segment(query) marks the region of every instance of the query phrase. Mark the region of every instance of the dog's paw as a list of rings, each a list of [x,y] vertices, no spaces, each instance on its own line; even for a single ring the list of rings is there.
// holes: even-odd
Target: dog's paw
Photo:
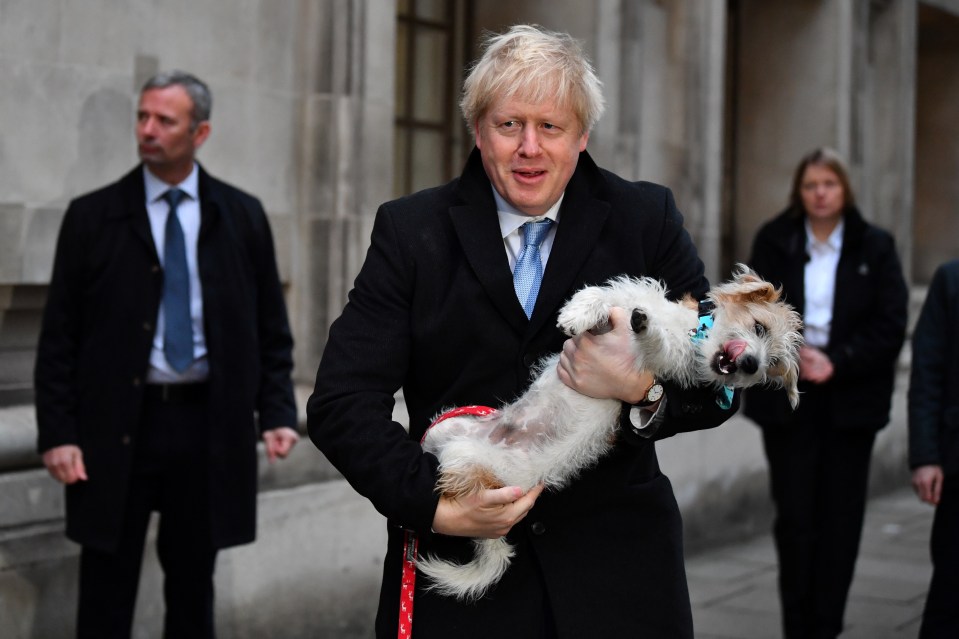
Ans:
[[[607,293],[602,287],[592,286],[578,291],[564,306],[561,310],[558,319],[557,326],[568,335],[573,336],[590,330],[608,324],[610,305],[607,300]]]
[[[633,332],[639,333],[645,330],[648,324],[648,317],[644,311],[636,307],[632,312],[630,322]]]

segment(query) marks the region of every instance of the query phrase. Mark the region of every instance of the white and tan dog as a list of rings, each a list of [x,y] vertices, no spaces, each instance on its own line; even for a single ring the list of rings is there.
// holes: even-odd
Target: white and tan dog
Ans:
[[[682,386],[714,385],[721,405],[727,389],[764,384],[784,385],[793,408],[798,404],[798,351],[802,342],[800,316],[779,298],[781,292],[742,265],[738,265],[732,280],[712,289],[707,296],[713,307],[711,317],[700,317],[699,304],[690,298],[670,303],[663,285],[650,278],[617,277],[603,286],[586,287],[575,294],[560,311],[558,326],[569,335],[600,329],[608,322],[610,308],[616,306],[629,310],[636,368]],[[446,496],[460,497],[482,489],[516,485],[528,489],[543,482],[547,489],[559,490],[608,452],[614,444],[621,407],[619,400],[589,398],[562,384],[556,372],[558,354],[541,361],[536,379],[522,397],[486,416],[457,416],[446,419],[427,431],[422,447],[438,456],[441,474],[436,489]],[[442,594],[468,600],[479,598],[499,580],[508,567],[514,550],[505,539],[474,539],[475,558],[463,565],[431,557],[419,560],[417,568],[434,582],[429,586]]]

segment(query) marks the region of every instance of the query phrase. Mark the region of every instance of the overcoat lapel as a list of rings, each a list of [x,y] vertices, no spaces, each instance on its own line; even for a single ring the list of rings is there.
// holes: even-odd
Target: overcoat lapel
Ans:
[[[219,220],[221,207],[219,193],[209,175],[202,166],[198,165],[198,182],[201,222],[199,232],[200,241],[206,238]]]
[[[514,330],[520,333],[524,331],[527,319],[517,298],[513,285],[512,275],[506,257],[495,206],[465,205],[450,207],[451,218],[466,258],[491,300],[493,304]]]
[[[862,248],[866,226],[865,222],[856,209],[848,209],[844,215],[844,227],[842,248],[836,271],[834,300],[851,300],[859,298],[863,289],[864,276],[868,275],[869,264],[863,260]],[[833,303],[833,326],[837,323],[847,324],[845,316],[853,312],[854,306],[850,304]]]
[[[128,217],[132,233],[143,243],[145,248],[153,258],[159,261],[146,207],[146,198],[142,163],[121,179],[120,184],[120,201],[110,213],[111,217],[121,218]]]
[[[799,313],[803,313],[805,304],[804,298],[805,266],[809,259],[806,247],[807,241],[803,216],[797,216],[793,223],[790,234],[785,238],[784,251],[789,257],[785,280],[782,284],[785,290],[791,291],[792,297],[787,300]]]
[[[599,177],[593,175],[594,165],[587,155],[583,153],[573,177],[567,187],[561,208],[556,235],[545,270],[542,284],[528,328],[534,332],[539,330],[567,300],[567,296],[584,264],[594,249],[609,214],[609,204],[594,197],[590,183]]]

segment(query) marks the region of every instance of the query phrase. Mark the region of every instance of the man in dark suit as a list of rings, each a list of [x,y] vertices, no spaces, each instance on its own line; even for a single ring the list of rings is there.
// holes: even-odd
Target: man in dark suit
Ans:
[[[206,85],[190,74],[176,72],[154,76],[141,90],[135,132],[142,164],[115,183],[72,201],[62,223],[38,349],[35,378],[39,449],[51,475],[66,485],[67,536],[81,545],[77,637],[129,637],[150,511],[160,512],[157,551],[165,577],[165,638],[213,637],[213,577],[217,550],[255,539],[256,474],[256,413],[269,460],[286,456],[298,439],[291,376],[292,344],[268,221],[257,199],[208,175],[195,161],[195,153],[210,134],[210,94]]]
[[[931,552],[934,570],[925,607],[919,637],[923,639],[953,638],[959,636],[959,609],[956,605],[956,595],[959,591],[959,341],[956,337],[956,328],[959,323],[959,260],[954,260],[939,267],[935,273],[914,332],[912,342],[912,365],[909,392],[909,460],[914,488],[921,500],[936,507],[931,540]]]
[[[369,252],[341,317],[333,324],[307,410],[310,437],[360,494],[388,519],[388,545],[376,625],[378,637],[397,637],[399,622],[404,529],[416,531],[421,553],[462,561],[472,555],[469,537],[508,537],[517,552],[503,578],[483,599],[467,604],[429,590],[425,578],[416,579],[412,627],[415,637],[615,637],[692,638],[692,620],[683,562],[681,517],[668,479],[659,470],[653,441],[681,432],[716,426],[733,412],[719,408],[713,391],[666,386],[664,400],[654,401],[661,386],[647,372],[634,370],[628,358],[629,320],[623,308],[612,311],[612,332],[569,340],[555,327],[559,309],[574,291],[623,273],[663,278],[673,295],[703,296],[708,287],[699,258],[667,188],[627,181],[597,167],[585,150],[589,133],[604,108],[600,84],[576,42],[567,35],[519,25],[489,40],[485,53],[466,80],[462,108],[477,144],[461,176],[448,184],[384,204],[376,215]],[[436,495],[437,460],[418,445],[425,430],[444,408],[477,404],[494,406],[517,397],[529,383],[539,358],[564,349],[558,373],[567,384],[590,395],[624,400],[615,450],[561,492],[512,485],[455,501]],[[394,393],[402,387],[410,417],[408,432],[391,418]],[[519,283],[532,252],[543,277],[530,287]],[[524,247],[529,222],[547,225],[544,236]]]

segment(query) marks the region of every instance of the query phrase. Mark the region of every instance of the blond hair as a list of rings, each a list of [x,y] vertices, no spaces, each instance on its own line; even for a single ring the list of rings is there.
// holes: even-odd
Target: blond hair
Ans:
[[[519,99],[536,104],[553,101],[560,106],[570,108],[579,120],[584,133],[589,132],[600,118],[605,107],[601,83],[578,42],[568,34],[549,31],[537,25],[515,25],[503,34],[487,34],[484,39],[484,52],[471,68],[464,84],[460,107],[467,124],[471,128],[486,112],[495,100]]]

